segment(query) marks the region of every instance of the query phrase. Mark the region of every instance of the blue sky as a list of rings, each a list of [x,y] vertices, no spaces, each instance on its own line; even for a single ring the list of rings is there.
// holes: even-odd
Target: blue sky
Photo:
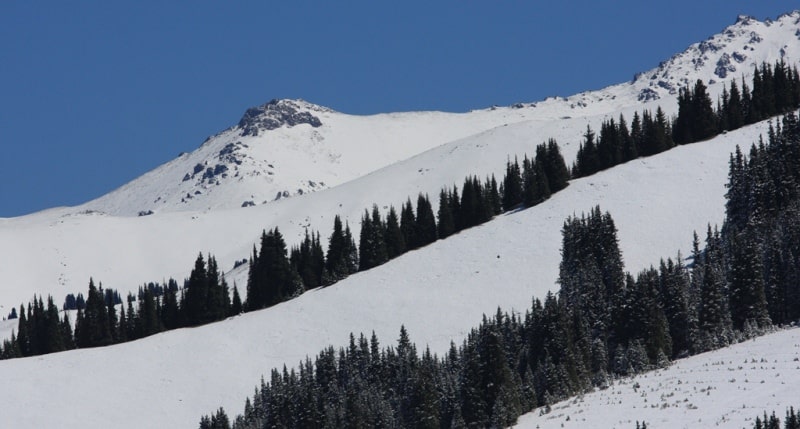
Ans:
[[[186,151],[194,150],[206,137],[235,124],[246,108],[277,98],[302,98],[349,114],[417,110],[463,111],[597,89],[624,81],[732,24],[740,13],[769,19],[799,7],[794,1],[717,0],[657,2],[633,1],[413,1],[393,2],[371,1],[137,1],[0,1],[0,149],[3,173],[0,183],[0,217],[16,216],[55,206],[79,204],[106,193]]]

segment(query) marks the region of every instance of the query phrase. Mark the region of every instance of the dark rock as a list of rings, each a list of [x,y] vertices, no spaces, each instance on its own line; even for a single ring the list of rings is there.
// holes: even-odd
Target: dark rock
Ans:
[[[735,72],[736,68],[731,62],[731,57],[726,53],[721,56],[716,65],[714,73],[719,77],[723,79],[727,76],[729,72]]]
[[[643,102],[649,101],[661,99],[660,98],[659,94],[654,90],[650,88],[645,88],[640,91],[638,97],[638,101]]]
[[[251,135],[256,136],[260,130],[273,130],[285,125],[291,127],[302,124],[307,124],[313,127],[320,127],[322,123],[319,118],[307,111],[301,111],[296,103],[288,100],[273,100],[264,105],[248,109],[240,121],[238,125],[242,131],[241,135],[246,136]]]

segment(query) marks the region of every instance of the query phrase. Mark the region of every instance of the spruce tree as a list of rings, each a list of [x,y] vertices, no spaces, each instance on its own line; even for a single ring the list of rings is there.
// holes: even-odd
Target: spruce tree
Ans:
[[[442,239],[446,238],[455,233],[455,223],[453,214],[450,203],[450,194],[443,188],[440,193],[438,214],[437,233],[438,237]]]
[[[387,253],[387,258],[392,259],[406,252],[406,248],[404,238],[400,227],[397,213],[393,206],[391,206],[386,220],[384,235],[386,243]]]
[[[747,321],[761,328],[768,327],[771,323],[767,307],[763,276],[764,269],[762,264],[759,246],[755,238],[747,234],[742,234],[734,239],[733,244],[730,277],[730,310],[733,327],[738,330],[743,330]]]
[[[521,172],[519,164],[516,158],[515,158],[514,162],[508,161],[506,167],[506,173],[504,177],[503,184],[502,206],[504,211],[509,211],[511,210],[523,202],[523,185]]]
[[[413,250],[419,247],[420,244],[417,222],[413,207],[409,198],[402,206],[400,224],[401,231],[402,231],[407,250]]]
[[[417,201],[417,211],[416,215],[418,238],[418,245],[426,245],[437,240],[436,231],[436,221],[428,195],[419,194]]]

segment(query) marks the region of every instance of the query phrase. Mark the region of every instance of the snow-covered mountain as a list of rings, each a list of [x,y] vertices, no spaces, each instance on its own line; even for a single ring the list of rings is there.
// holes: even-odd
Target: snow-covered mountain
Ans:
[[[632,82],[566,98],[554,98],[537,103],[521,103],[509,108],[496,108],[460,114],[436,112],[397,113],[362,117],[345,114],[300,100],[276,100],[247,110],[238,124],[211,137],[192,153],[186,153],[120,188],[80,207],[84,209],[125,216],[176,211],[196,211],[257,205],[338,185],[437,146],[504,125],[531,120],[552,120],[568,117],[606,115],[643,102],[663,99],[662,107],[668,111],[674,110],[672,100],[680,87],[693,84],[698,78],[711,85],[751,75],[754,66],[766,61],[771,64],[782,58],[789,63],[800,59],[799,13],[795,12],[764,23],[743,15],[723,31],[660,64],[657,68],[638,74]]]
[[[278,226],[292,245],[308,227],[328,234],[336,214],[341,214],[358,234],[360,214],[374,203],[385,210],[422,191],[434,195],[444,185],[459,184],[467,174],[502,174],[507,157],[528,152],[551,136],[557,139],[568,162],[573,160],[586,125],[596,129],[603,120],[661,106],[668,115],[676,113],[675,88],[702,78],[713,94],[722,91],[719,82],[750,75],[753,65],[783,59],[793,65],[800,59],[800,12],[794,12],[767,23],[743,17],[723,32],[625,83],[568,97],[462,113],[422,112],[353,116],[298,100],[277,100],[247,111],[239,124],[212,137],[194,152],[182,155],[109,194],[78,207],[53,209],[18,218],[0,219],[0,310],[4,313],[35,294],[52,294],[58,302],[67,293],[84,292],[90,276],[124,293],[148,281],[186,277],[198,252],[212,252],[226,272],[249,253],[262,229]],[[207,326],[174,331],[116,346],[1,362],[0,426],[59,427],[195,427],[200,415],[221,406],[236,413],[259,377],[274,367],[294,364],[329,344],[344,345],[350,332],[376,332],[387,345],[405,324],[414,340],[441,354],[496,307],[524,312],[533,297],[554,289],[560,257],[560,229],[565,218],[599,204],[614,216],[627,269],[633,272],[690,247],[692,231],[723,220],[728,154],[738,145],[750,145],[768,126],[762,123],[578,180],[542,205],[504,216],[324,289],[311,291],[290,302]],[[228,278],[243,286],[245,271],[228,271]],[[9,335],[14,323],[0,323],[0,334]]]
[[[572,161],[587,124],[597,130],[602,121],[622,114],[629,119],[635,110],[661,108],[670,116],[678,109],[670,87],[699,78],[710,83],[711,94],[722,91],[719,82],[748,74],[752,65],[781,58],[794,65],[800,57],[799,11],[767,23],[743,18],[705,42],[690,46],[686,51],[632,81],[599,90],[567,97],[461,113],[417,112],[359,116],[348,115],[302,101],[278,100],[247,111],[239,124],[212,137],[194,152],[182,155],[110,193],[78,207],[53,209],[18,218],[0,219],[0,250],[6,281],[0,288],[0,313],[37,295],[52,295],[58,300],[68,293],[84,291],[90,275],[125,294],[145,282],[187,277],[197,252],[214,252],[225,270],[247,255],[262,229],[279,226],[291,245],[307,227],[329,234],[335,213],[348,219],[357,234],[361,212],[375,202],[382,206],[396,205],[420,191],[435,194],[443,184],[460,183],[467,174],[501,174],[507,157],[532,152],[535,145],[551,137],[556,138],[568,163]],[[723,79],[710,64],[738,52],[747,52],[747,60]],[[360,178],[377,184],[373,188],[357,184],[358,192],[342,188],[317,199],[310,192],[339,187]],[[305,195],[300,201],[293,201],[301,192]],[[392,173],[377,172],[387,166]],[[642,97],[643,91],[658,95]]]

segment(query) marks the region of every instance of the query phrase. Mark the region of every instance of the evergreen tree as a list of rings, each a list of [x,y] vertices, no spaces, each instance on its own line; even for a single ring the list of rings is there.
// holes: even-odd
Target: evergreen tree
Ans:
[[[288,259],[284,239],[277,227],[267,232],[262,232],[261,247],[258,253],[254,252],[251,262],[250,271],[248,279],[246,308],[251,311],[273,305],[302,292],[302,284],[298,274],[293,271]]]
[[[418,232],[417,221],[411,201],[409,199],[402,205],[400,227],[403,235],[407,250],[414,250],[420,246],[420,241],[418,237],[419,233]]]
[[[440,193],[438,215],[437,234],[439,238],[444,239],[455,233],[455,222],[450,202],[452,195],[448,193],[445,189],[442,189]]]
[[[730,277],[730,309],[733,328],[742,331],[748,321],[762,328],[769,326],[771,322],[767,311],[767,307],[763,276],[764,271],[761,259],[759,246],[754,237],[747,234],[742,234],[734,239],[733,243]]]
[[[208,306],[207,306],[209,291],[209,278],[204,258],[201,252],[196,259],[194,267],[186,284],[186,293],[185,306],[183,309],[186,319],[190,326],[201,324],[207,321]]]
[[[362,218],[359,246],[359,270],[363,271],[382,264],[388,260],[388,256],[386,244],[383,234],[385,226],[380,216],[377,205],[373,205],[372,218],[367,210]]]
[[[406,252],[406,248],[405,243],[397,213],[393,206],[391,206],[387,217],[384,234],[386,245],[388,259],[392,259]]]
[[[436,221],[428,195],[419,194],[417,201],[417,211],[416,216],[418,239],[418,245],[426,245],[437,240],[436,231]]]
[[[521,171],[517,160],[515,159],[513,163],[510,161],[507,162],[506,171],[503,182],[502,206],[504,211],[509,211],[511,210],[523,202],[523,185]]]
[[[232,303],[231,308],[230,315],[233,316],[243,313],[243,307],[240,295],[237,287],[234,283]]]

